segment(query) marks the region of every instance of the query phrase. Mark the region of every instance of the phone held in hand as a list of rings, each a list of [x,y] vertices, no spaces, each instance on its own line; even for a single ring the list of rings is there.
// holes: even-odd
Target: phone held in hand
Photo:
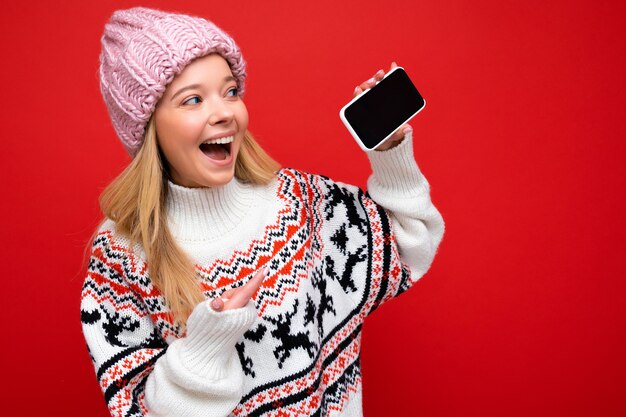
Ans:
[[[374,86],[356,97],[343,107],[340,112],[340,118],[362,149],[368,152],[375,149],[391,137],[394,132],[423,109],[425,105],[425,101],[416,88],[402,67],[396,67],[385,75],[383,79]]]

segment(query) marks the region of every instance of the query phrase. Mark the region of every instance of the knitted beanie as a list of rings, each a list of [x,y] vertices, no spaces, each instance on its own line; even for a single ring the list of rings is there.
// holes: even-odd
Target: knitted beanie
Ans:
[[[105,27],[102,39],[102,49],[100,57],[100,85],[102,94],[114,127],[123,144],[131,156],[135,157],[142,144],[146,126],[159,100],[162,96],[168,84],[194,59],[218,52],[228,62],[239,87],[240,94],[243,95],[246,75],[245,65],[240,50],[232,38],[211,22],[201,18],[144,8],[133,8],[115,12]]]

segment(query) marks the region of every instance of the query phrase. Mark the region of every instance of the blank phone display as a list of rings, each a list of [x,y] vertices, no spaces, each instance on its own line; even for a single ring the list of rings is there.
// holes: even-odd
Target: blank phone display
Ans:
[[[345,109],[344,114],[347,121],[366,147],[370,149],[374,148],[424,107],[426,103],[403,69],[399,68],[389,74],[375,86],[356,100]]]

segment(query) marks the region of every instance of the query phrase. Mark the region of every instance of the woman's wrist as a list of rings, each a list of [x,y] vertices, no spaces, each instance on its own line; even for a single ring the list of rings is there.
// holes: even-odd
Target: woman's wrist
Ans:
[[[427,185],[425,180],[418,167],[413,154],[413,149],[412,132],[408,132],[403,140],[396,146],[390,149],[379,152],[369,152],[368,155],[372,169],[372,175],[368,181],[368,189],[370,192],[375,191],[380,191],[397,195],[413,195],[416,191]]]
[[[227,362],[230,356],[234,353],[235,345],[253,323],[256,317],[254,302],[250,301],[247,305],[241,308],[217,312],[212,309],[207,300],[198,305],[188,320],[187,335],[180,344],[179,351],[180,359],[186,368],[197,374],[212,374],[217,377],[219,373],[218,367],[222,364]]]

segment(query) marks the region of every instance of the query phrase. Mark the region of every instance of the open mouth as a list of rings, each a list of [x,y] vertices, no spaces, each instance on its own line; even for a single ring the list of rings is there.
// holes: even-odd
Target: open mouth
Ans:
[[[233,135],[228,137],[226,137],[208,141],[205,142],[200,145],[200,150],[209,158],[216,161],[224,161],[228,159],[231,153],[231,146],[234,139]]]

